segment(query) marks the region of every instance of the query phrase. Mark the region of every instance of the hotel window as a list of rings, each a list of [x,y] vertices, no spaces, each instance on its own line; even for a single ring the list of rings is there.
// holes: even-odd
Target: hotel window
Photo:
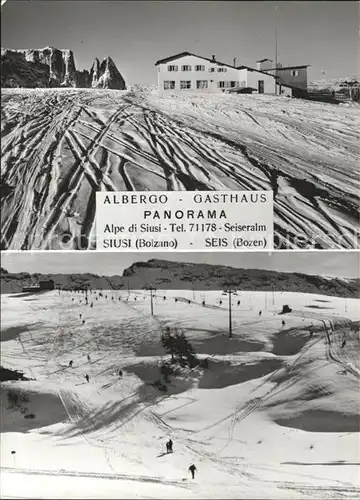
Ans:
[[[180,89],[190,89],[191,87],[191,81],[180,81]]]
[[[178,71],[178,66],[176,65],[169,65],[168,67],[168,71]]]
[[[221,67],[220,67],[216,70],[219,72],[227,72],[227,68]]]
[[[175,81],[164,81],[164,89],[175,89]]]
[[[234,88],[235,87],[237,86],[237,82],[235,81],[231,81],[230,83],[230,87]]]
[[[195,71],[205,71],[205,66],[203,65],[196,65],[195,67]]]
[[[191,71],[191,66],[189,65],[184,65],[181,67],[181,71]]]
[[[209,68],[209,72],[215,72],[215,68],[213,67],[211,68]]]
[[[299,71],[297,70],[292,70],[291,72],[291,76],[294,77],[295,77],[299,75]]]
[[[228,88],[232,86],[231,83],[235,83],[236,82],[224,81],[219,81],[218,83],[218,87],[221,88]]]
[[[208,81],[206,80],[200,80],[196,81],[196,87],[197,89],[201,89],[208,88]]]

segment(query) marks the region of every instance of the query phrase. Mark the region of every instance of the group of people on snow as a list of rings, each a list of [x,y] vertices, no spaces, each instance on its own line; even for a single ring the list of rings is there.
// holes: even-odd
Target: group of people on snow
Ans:
[[[118,372],[119,379],[123,377],[123,371],[120,369]],[[89,384],[90,378],[88,374],[85,374],[85,377],[84,377]],[[73,360],[70,360],[68,365],[69,367],[73,367]],[[92,361],[91,360],[91,358],[89,354],[88,353],[87,358],[88,362]]]
[[[173,453],[173,442],[171,438],[166,442],[166,447],[167,453]],[[195,477],[195,471],[197,471],[197,469],[195,465],[193,464],[191,464],[188,469],[191,473],[192,477],[193,480]]]

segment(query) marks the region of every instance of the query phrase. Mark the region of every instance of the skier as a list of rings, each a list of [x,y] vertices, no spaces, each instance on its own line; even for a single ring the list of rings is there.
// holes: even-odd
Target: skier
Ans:
[[[172,453],[173,451],[173,441],[170,439],[167,444],[168,446],[168,452]]]
[[[70,360],[69,363],[69,365],[67,366],[72,367],[73,365],[73,360]]]
[[[282,320],[282,326],[285,326],[285,322],[286,321]]]
[[[85,320],[83,320],[82,322],[83,326],[85,324]]]
[[[262,314],[262,311],[259,311],[259,316],[263,315]]]
[[[205,300],[203,300],[202,303],[203,306],[205,306]]]
[[[240,305],[240,300],[238,300],[237,303],[237,305]]]
[[[86,381],[89,383],[89,376],[87,373],[85,376]]]
[[[341,348],[344,348],[346,344],[346,339],[344,339],[342,343]]]
[[[82,318],[82,314],[80,312],[79,316],[80,320]]]
[[[120,369],[118,373],[120,378],[122,378],[123,374],[122,370]]]
[[[222,305],[222,300],[220,300],[219,303],[219,305]]]
[[[90,362],[91,359],[89,353],[87,356],[87,360]]]
[[[195,465],[193,463],[189,468],[188,470],[190,471],[192,475],[192,479],[196,478],[195,477],[195,471],[197,470]]]

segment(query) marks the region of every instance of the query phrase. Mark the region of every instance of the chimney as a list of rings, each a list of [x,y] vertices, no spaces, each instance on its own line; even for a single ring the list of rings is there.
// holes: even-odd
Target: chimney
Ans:
[[[274,67],[273,61],[269,59],[264,59],[257,61],[257,70],[262,71],[266,71]]]
[[[212,61],[215,62],[216,62],[216,58],[215,57],[217,56],[213,55],[212,56]]]
[[[233,61],[233,66],[236,67],[236,58],[234,58]]]

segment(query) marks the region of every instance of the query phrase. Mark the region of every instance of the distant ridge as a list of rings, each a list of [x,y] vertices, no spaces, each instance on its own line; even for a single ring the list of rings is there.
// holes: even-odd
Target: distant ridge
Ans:
[[[230,287],[246,291],[281,291],[303,293],[310,293],[341,297],[356,298],[360,297],[360,279],[347,279],[323,277],[298,273],[284,273],[275,271],[256,269],[239,269],[227,266],[178,262],[154,259],[143,262],[136,262],[124,271],[122,276],[99,276],[91,273],[81,274],[48,274],[8,273],[5,269],[1,269],[1,293],[12,293],[21,292],[22,287],[34,284],[41,279],[53,279],[57,285],[68,289],[83,288],[87,283],[90,288],[104,289],[126,289],[129,285],[130,289],[142,289],[152,285],[160,289],[177,289],[220,290],[226,287]]]

